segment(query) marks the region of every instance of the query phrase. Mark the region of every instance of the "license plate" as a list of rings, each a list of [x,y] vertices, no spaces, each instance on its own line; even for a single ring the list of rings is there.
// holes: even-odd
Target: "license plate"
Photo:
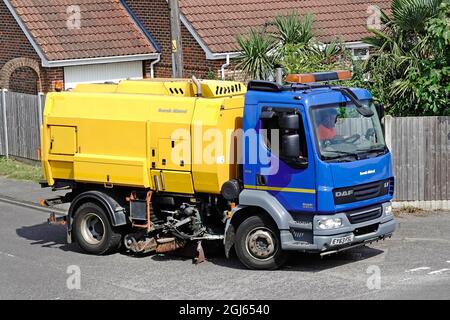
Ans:
[[[331,242],[332,247],[333,246],[346,244],[352,242],[354,238],[354,235],[350,235],[348,236],[347,236],[339,238],[333,238]]]

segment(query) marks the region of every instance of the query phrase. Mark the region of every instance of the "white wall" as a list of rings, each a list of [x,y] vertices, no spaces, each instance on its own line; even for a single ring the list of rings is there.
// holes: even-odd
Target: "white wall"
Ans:
[[[143,79],[143,61],[133,61],[131,62],[126,62],[103,64],[99,64],[76,66],[64,67],[65,90],[74,88],[78,83],[93,83],[116,82],[126,79]]]

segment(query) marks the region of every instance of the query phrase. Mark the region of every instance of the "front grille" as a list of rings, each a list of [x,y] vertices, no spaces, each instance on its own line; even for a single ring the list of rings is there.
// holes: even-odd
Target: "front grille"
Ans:
[[[360,201],[370,199],[376,197],[380,194],[380,189],[382,185],[378,182],[370,184],[368,184],[361,186],[355,187],[354,190],[354,196],[357,201]]]
[[[382,209],[381,205],[376,207],[366,208],[361,210],[361,209],[349,212],[346,213],[347,217],[349,220],[351,224],[356,224],[376,219],[381,217],[382,213]]]
[[[292,228],[290,230],[292,235],[293,235],[294,240],[297,241],[312,244],[313,242],[313,234],[312,230],[300,230]]]
[[[371,233],[378,231],[379,225],[378,223],[376,224],[371,225],[356,229],[354,232],[354,235],[357,236],[363,235]]]
[[[383,180],[375,182],[361,185],[334,189],[334,199],[336,204],[345,204],[360,201],[371,199],[382,196],[387,195],[390,191],[391,184],[393,184],[393,181],[387,180]]]

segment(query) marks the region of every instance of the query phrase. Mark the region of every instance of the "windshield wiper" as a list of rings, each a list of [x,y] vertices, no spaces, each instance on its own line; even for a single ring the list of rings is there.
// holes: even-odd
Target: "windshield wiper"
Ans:
[[[376,148],[364,149],[359,149],[356,151],[360,151],[365,154],[370,153],[376,153],[377,155],[377,156],[386,154],[387,152],[387,147],[385,146],[383,147]]]
[[[360,160],[360,156],[358,153],[335,150],[332,150],[334,151],[326,151],[324,152],[336,153],[342,155],[342,156],[331,157],[329,156],[323,156],[327,159],[330,160],[334,160],[341,159],[343,155],[344,156],[351,156],[355,158],[356,160]]]

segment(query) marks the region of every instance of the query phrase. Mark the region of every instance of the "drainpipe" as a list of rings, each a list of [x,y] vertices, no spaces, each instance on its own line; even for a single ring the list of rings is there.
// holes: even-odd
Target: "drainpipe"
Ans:
[[[276,76],[276,82],[279,84],[283,84],[283,69],[281,67],[277,67],[275,70]]]
[[[150,64],[151,73],[151,77],[153,80],[154,76],[154,65],[155,65],[161,61],[161,54],[159,53],[156,60],[154,61]]]
[[[221,66],[221,72],[222,80],[225,80],[225,69],[229,67],[230,63],[230,56],[228,53],[226,56],[226,63]]]
[[[38,95],[37,100],[38,98],[38,110],[39,126],[41,127],[43,124],[43,104],[44,94],[43,92],[39,92]]]
[[[200,81],[194,76],[192,76],[192,80],[195,85],[197,89],[197,93],[196,96],[198,97],[202,97],[202,87]]]

